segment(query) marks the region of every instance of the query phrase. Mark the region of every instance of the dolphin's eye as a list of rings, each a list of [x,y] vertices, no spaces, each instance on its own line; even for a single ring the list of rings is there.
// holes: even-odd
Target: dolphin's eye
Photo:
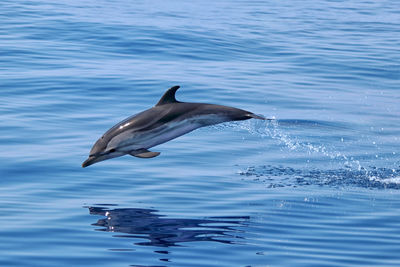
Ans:
[[[112,153],[116,151],[116,149],[113,149],[109,150],[109,153]]]

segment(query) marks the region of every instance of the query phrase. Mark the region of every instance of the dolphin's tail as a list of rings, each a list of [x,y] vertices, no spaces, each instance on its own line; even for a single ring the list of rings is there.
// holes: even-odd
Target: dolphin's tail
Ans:
[[[257,115],[253,113],[251,113],[247,115],[251,118],[263,120],[272,120],[274,119],[266,118],[265,117],[261,115]]]

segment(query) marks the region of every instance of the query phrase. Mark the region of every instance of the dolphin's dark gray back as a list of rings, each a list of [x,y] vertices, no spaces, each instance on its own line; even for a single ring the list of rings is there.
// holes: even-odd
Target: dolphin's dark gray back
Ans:
[[[167,90],[156,105],[149,109],[134,115],[124,120],[111,128],[104,134],[104,138],[111,137],[116,135],[125,130],[142,131],[150,130],[151,128],[155,128],[161,125],[174,120],[184,120],[191,117],[205,115],[217,114],[226,116],[227,121],[234,120],[244,120],[252,118],[262,118],[248,111],[231,107],[220,105],[201,103],[180,102],[176,100],[175,93],[181,87],[175,86]]]

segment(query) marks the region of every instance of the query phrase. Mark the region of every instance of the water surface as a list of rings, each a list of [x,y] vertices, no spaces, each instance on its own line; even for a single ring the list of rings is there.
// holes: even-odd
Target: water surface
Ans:
[[[0,230],[0,266],[391,266],[398,266],[400,261],[400,144],[400,67],[400,9],[395,1],[180,1],[42,1],[3,1],[0,5],[0,89],[0,145],[0,212],[3,224]],[[238,107],[275,119],[269,123],[253,120],[229,123],[200,129],[153,149],[162,153],[159,157],[147,160],[127,156],[107,161],[82,169],[81,165],[95,140],[117,122],[154,105],[168,87],[182,85],[176,96],[181,101],[214,103]]]

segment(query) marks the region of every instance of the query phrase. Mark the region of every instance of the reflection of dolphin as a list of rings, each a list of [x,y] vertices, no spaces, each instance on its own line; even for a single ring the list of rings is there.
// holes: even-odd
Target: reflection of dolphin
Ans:
[[[107,218],[98,220],[98,222],[92,225],[105,227],[97,230],[104,231],[124,233],[129,235],[119,235],[116,237],[126,237],[150,240],[146,242],[134,243],[138,245],[162,247],[178,246],[179,243],[197,241],[214,241],[224,243],[233,243],[233,241],[226,240],[226,238],[240,238],[236,235],[229,235],[230,232],[240,232],[233,227],[243,225],[249,218],[248,216],[238,217],[217,217],[210,219],[183,219],[163,218],[163,216],[155,214],[158,210],[146,209],[137,209],[133,208],[125,209],[115,209],[111,210],[101,207],[88,207],[91,215],[97,215],[106,216]]]
[[[198,128],[229,121],[247,120],[253,118],[265,120],[264,118],[244,110],[226,106],[210,104],[180,102],[176,100],[175,95],[180,86],[175,86],[166,91],[166,92],[155,106],[149,109],[128,118],[109,129],[95,144],[92,148],[88,159],[82,165],[83,168],[98,162],[128,154],[141,158],[150,158],[158,156],[160,152],[152,152],[147,149],[163,143],[190,132]]]

